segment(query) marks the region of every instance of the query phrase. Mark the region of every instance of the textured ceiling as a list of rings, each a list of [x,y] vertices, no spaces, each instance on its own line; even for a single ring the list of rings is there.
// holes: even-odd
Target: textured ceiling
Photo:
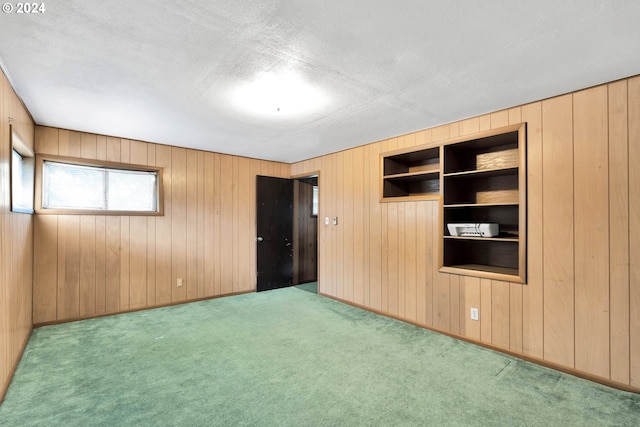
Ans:
[[[445,1],[405,0],[396,2],[377,0],[237,1],[97,0],[46,1],[44,14],[0,13],[0,65],[38,124],[271,160],[293,162],[401,134],[549,97],[640,73],[640,2],[633,0]],[[257,100],[241,103],[238,95],[257,92],[264,98],[285,95],[280,74],[308,104],[287,105],[285,100]],[[264,93],[250,85],[262,78],[271,90]]]

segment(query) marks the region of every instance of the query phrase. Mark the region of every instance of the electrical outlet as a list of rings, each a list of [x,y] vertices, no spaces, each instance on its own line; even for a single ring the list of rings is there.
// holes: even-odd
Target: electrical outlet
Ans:
[[[183,279],[181,278],[177,278],[177,287],[182,287],[183,285]]]
[[[470,310],[470,314],[471,320],[479,320],[479,313],[478,308],[473,308],[473,306]]]

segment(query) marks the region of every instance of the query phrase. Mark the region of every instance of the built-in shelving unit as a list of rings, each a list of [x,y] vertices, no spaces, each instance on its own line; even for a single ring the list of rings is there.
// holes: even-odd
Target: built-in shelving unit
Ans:
[[[380,160],[382,173],[381,186],[381,201],[394,201],[428,199],[438,198],[440,194],[440,147],[428,146],[410,148],[381,154]]]
[[[526,282],[526,124],[520,124],[476,135],[471,139],[456,140],[443,146],[443,167],[442,176],[443,188],[442,229],[443,235],[441,265],[440,271],[522,283]],[[495,237],[450,236],[447,228],[448,223],[499,223],[500,233]]]
[[[440,271],[449,273],[522,283],[526,283],[526,124],[523,123],[442,142],[439,146],[429,145],[413,147],[380,154],[381,177],[380,186],[381,201],[388,202],[441,199],[441,234]],[[495,237],[460,236],[450,236],[447,226],[451,223],[473,224],[484,223],[498,223],[500,233]]]

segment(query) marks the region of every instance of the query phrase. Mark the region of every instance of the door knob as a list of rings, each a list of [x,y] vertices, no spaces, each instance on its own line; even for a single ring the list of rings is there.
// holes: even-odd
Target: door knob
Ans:
[[[256,241],[261,242],[264,240],[263,237],[258,237],[257,236]]]

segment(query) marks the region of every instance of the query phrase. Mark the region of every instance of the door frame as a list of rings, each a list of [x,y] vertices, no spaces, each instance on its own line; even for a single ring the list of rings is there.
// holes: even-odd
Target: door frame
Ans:
[[[296,180],[317,177],[318,185],[318,206],[319,206],[317,218],[316,241],[317,241],[316,260],[316,266],[317,270],[316,279],[319,288],[320,284],[320,261],[321,256],[320,235],[322,213],[322,187],[320,183],[321,179],[321,171],[311,171],[302,174],[292,175],[291,179]],[[294,283],[295,283],[299,270],[299,263],[297,246],[294,246],[293,268],[294,272]],[[294,228],[293,235],[294,245],[297,245],[298,229],[298,222],[295,216],[296,209],[295,202],[295,195],[294,198],[294,219],[293,224]]]

